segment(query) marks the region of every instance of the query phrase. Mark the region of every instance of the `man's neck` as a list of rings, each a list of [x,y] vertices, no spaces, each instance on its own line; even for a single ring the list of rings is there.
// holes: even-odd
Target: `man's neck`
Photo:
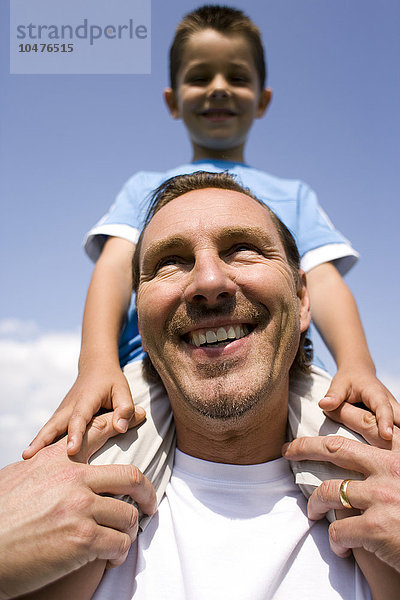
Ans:
[[[203,417],[189,421],[185,418],[180,419],[175,416],[177,435],[177,446],[182,452],[204,460],[229,464],[258,464],[279,458],[282,454],[281,449],[286,440],[287,422],[287,405],[281,407],[278,413],[258,417],[243,415],[235,422],[220,421]]]

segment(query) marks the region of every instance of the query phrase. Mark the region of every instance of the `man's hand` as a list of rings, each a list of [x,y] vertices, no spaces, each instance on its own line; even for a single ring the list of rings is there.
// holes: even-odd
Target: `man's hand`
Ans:
[[[393,433],[393,424],[400,426],[400,406],[390,392],[377,378],[373,370],[357,365],[347,369],[341,368],[333,378],[328,391],[323,399],[319,403],[321,408],[331,417],[331,411],[337,409],[343,402],[356,403],[362,403],[375,413],[380,437],[385,440],[391,440]]]
[[[127,465],[113,465],[97,466],[85,464],[92,454],[116,433],[112,425],[112,414],[107,414],[94,418],[85,435],[80,453],[72,459],[67,456],[65,438],[53,445],[41,450],[31,459],[12,464],[0,471],[0,600],[6,599],[35,590],[63,576],[96,559],[107,559],[110,566],[117,566],[125,560],[131,544],[136,537],[138,526],[138,511],[133,505],[101,494],[128,494],[136,501],[143,512],[150,515],[156,511],[156,497],[153,487],[135,466]],[[129,426],[134,426],[143,421],[145,412],[140,408]]]
[[[75,455],[79,450],[88,424],[96,413],[102,408],[113,410],[112,423],[116,433],[124,433],[128,429],[128,425],[134,413],[135,409],[128,383],[119,366],[102,365],[96,364],[95,368],[82,370],[71,389],[53,415],[41,429],[29,446],[23,453],[23,459],[32,458],[38,451],[51,443],[68,430],[67,451],[70,456]]]
[[[400,572],[400,431],[396,426],[393,437],[393,451],[369,446],[338,436],[299,438],[283,448],[283,455],[289,460],[309,460],[328,461],[344,468],[360,472],[365,475],[365,481],[350,481],[347,490],[347,496],[352,506],[361,511],[361,515],[346,517],[331,524],[329,528],[330,543],[333,551],[340,556],[348,556],[350,548],[363,548]],[[308,513],[310,519],[321,519],[331,509],[343,509],[339,496],[341,480],[330,480],[325,482],[314,491],[309,500]],[[357,429],[369,442],[382,444],[376,425],[366,419],[360,419]],[[350,421],[355,419],[357,408],[348,405],[346,411],[351,414]],[[349,426],[349,419],[341,418],[345,425]]]

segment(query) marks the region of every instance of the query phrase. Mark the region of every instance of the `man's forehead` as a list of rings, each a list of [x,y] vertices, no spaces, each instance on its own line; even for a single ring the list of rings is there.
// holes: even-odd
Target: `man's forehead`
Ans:
[[[192,191],[171,200],[156,213],[148,225],[144,234],[142,249],[162,239],[165,243],[170,238],[172,244],[177,244],[185,238],[203,234],[210,235],[216,234],[226,237],[239,237],[248,233],[268,238],[281,245],[280,236],[267,208],[252,197],[237,191],[214,188],[206,188]]]

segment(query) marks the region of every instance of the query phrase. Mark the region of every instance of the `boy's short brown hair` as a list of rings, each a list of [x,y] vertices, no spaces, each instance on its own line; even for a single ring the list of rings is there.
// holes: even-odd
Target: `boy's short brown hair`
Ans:
[[[192,34],[208,29],[212,29],[224,35],[241,35],[248,41],[259,79],[260,89],[264,89],[266,78],[266,63],[260,30],[243,11],[226,6],[212,5],[204,5],[186,15],[178,25],[175,34],[170,50],[170,85],[172,89],[176,89],[177,83],[177,77],[180,67],[185,44]]]

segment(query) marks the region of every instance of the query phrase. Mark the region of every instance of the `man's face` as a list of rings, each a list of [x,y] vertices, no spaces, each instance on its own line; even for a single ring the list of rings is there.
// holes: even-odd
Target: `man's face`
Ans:
[[[164,382],[172,405],[178,400],[193,411],[215,418],[225,419],[245,413],[266,397],[287,395],[289,370],[297,351],[300,334],[309,325],[308,298],[304,287],[298,292],[282,243],[268,212],[249,196],[233,191],[214,189],[204,189],[190,192],[171,201],[153,217],[144,234],[140,258],[140,281],[137,298],[138,313],[143,345]]]

